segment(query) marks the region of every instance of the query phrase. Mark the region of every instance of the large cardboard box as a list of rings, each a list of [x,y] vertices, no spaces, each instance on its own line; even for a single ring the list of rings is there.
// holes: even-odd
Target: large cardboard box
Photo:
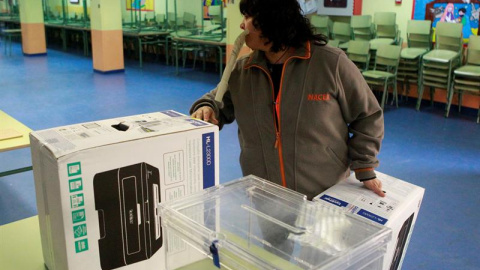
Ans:
[[[49,270],[100,269],[163,269],[165,255],[164,238],[158,206],[160,202],[182,197],[219,183],[218,144],[218,127],[173,111],[160,112],[78,124],[33,132],[30,137],[39,218],[44,259]]]
[[[376,171],[378,179],[382,181],[382,189],[386,192],[386,197],[381,197],[366,188],[352,175],[345,181],[343,181],[315,197],[313,200],[323,204],[335,205],[349,212],[392,229],[392,239],[387,246],[387,250],[385,255],[382,269],[396,270],[401,268],[419,211],[425,190],[423,188]]]

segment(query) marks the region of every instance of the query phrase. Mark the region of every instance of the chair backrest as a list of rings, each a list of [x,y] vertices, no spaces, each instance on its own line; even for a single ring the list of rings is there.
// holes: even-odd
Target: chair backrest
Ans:
[[[377,25],[392,25],[390,26],[396,25],[396,13],[394,12],[375,12],[374,17],[374,24]]]
[[[359,68],[364,70],[368,70],[368,67],[370,59],[370,42],[365,40],[351,40],[348,45],[347,54],[348,58],[352,61],[359,66]]]
[[[480,67],[480,36],[470,36],[467,52],[467,64],[472,65],[479,65]]]
[[[159,13],[158,12],[155,16],[155,18],[158,24],[161,25],[165,24],[165,14]]]
[[[374,15],[375,34],[376,38],[386,38],[397,39],[397,30],[398,28],[396,24],[396,13],[392,12],[376,12]]]
[[[213,5],[208,8],[208,12],[209,16],[216,15],[221,15],[222,7],[221,5]]]
[[[168,21],[167,22],[170,28],[175,29],[176,27],[176,14],[173,12],[168,12],[167,15],[168,18],[167,19]],[[180,17],[179,20],[180,22]]]
[[[462,35],[462,31],[463,25],[460,23],[438,22],[436,26],[436,41],[435,48],[438,49],[449,50],[457,52],[461,52],[463,44]]]
[[[193,14],[188,12],[184,12],[183,19],[183,23],[186,28],[195,28],[196,24],[196,16]]]
[[[371,15],[355,15],[351,17],[351,26],[353,35],[353,39],[370,40],[373,38],[374,29],[372,21]]]
[[[407,42],[409,48],[424,48],[430,50],[431,48],[432,41],[431,20],[409,20],[407,24]]]
[[[351,40],[351,28],[349,23],[339,22],[334,22],[333,24],[332,35],[333,39],[339,40],[342,42],[346,42],[350,40]]]
[[[223,9],[222,5],[213,5],[215,6],[210,6],[208,10],[211,20],[212,24],[218,25],[222,25],[223,28],[223,22],[226,17],[226,9]]]
[[[146,12],[145,15],[145,17],[144,17],[146,21],[153,21],[155,17],[155,13],[153,12]]]
[[[322,34],[327,36],[328,38],[330,35],[330,31],[333,23],[332,22],[328,16],[326,16],[312,15],[311,19],[310,20],[311,25],[314,27],[316,35],[317,34]]]
[[[392,73],[396,74],[397,72],[400,57],[401,47],[402,46],[396,45],[381,45],[377,50],[375,61],[375,65],[374,69],[376,70],[378,69],[385,70]]]

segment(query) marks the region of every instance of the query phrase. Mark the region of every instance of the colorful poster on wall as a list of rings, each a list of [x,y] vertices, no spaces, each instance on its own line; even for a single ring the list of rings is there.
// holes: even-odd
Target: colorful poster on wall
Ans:
[[[222,5],[222,3],[225,9],[227,6],[227,0],[203,0],[203,15],[204,19],[209,19],[210,17],[208,13],[208,8],[211,6]]]
[[[416,0],[413,19],[422,20],[431,20],[433,29],[435,32],[436,25],[439,21],[453,23],[461,23],[463,27],[462,31],[464,43],[468,43],[469,37],[472,35],[478,35],[480,6],[480,1],[470,0],[445,0],[441,1],[437,0]]]
[[[126,4],[127,10],[133,10],[150,11],[154,11],[154,0],[126,0]]]

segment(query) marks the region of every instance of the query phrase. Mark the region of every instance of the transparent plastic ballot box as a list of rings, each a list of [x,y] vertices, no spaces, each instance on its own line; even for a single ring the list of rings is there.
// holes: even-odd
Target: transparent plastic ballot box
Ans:
[[[166,250],[165,269],[219,269],[257,269],[381,269],[385,248],[391,237],[391,230],[326,205],[320,205],[307,200],[305,196],[254,176],[248,176],[243,178],[204,190],[187,197],[166,202],[160,203],[161,219]]]

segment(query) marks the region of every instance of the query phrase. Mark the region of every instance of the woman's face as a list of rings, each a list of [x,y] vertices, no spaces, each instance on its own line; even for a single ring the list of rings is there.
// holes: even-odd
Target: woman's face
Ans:
[[[248,29],[249,33],[246,37],[245,40],[246,45],[253,50],[257,50],[268,51],[270,46],[266,46],[265,44],[268,40],[260,36],[262,36],[261,30],[254,27],[253,22],[253,18],[249,16],[245,15],[244,14],[243,20],[240,26],[242,30]]]

